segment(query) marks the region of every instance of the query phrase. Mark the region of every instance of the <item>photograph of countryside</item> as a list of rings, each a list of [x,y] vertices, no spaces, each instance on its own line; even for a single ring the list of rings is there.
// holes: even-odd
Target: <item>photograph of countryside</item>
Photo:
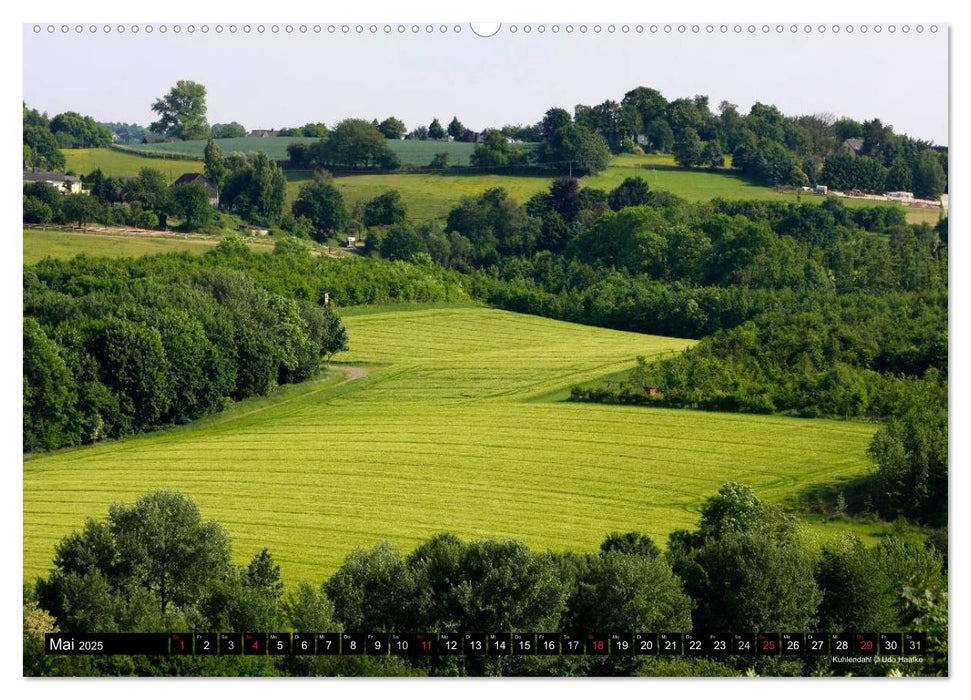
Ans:
[[[164,33],[48,35],[24,26],[23,163],[23,675],[29,676],[948,676],[948,230],[947,33],[828,38],[826,57],[817,37],[644,37],[632,29],[601,36],[501,32],[488,40],[465,31],[377,36]],[[883,663],[821,655],[130,655],[46,654],[46,632],[340,632],[341,633],[922,633],[927,643],[922,655]],[[918,109],[880,73],[862,88],[860,74],[901,53],[912,57],[929,92]],[[106,76],[102,85],[83,84],[50,68],[83,53],[85,70]],[[766,74],[757,82],[739,68],[758,63]]]

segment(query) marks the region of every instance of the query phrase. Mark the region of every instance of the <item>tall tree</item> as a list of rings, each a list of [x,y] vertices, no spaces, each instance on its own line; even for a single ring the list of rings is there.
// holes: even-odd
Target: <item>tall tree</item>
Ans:
[[[386,139],[398,140],[402,138],[406,132],[406,125],[400,120],[392,116],[386,119],[376,126]]]
[[[941,159],[937,152],[932,149],[925,149],[920,155],[913,175],[914,191],[918,197],[930,199],[939,199],[946,189],[946,177],[941,163]]]
[[[428,138],[435,140],[445,139],[446,133],[436,116],[428,127]]]
[[[222,149],[210,137],[204,150],[204,174],[220,189],[227,171]]]
[[[457,116],[454,116],[447,128],[447,134],[456,141],[461,140],[466,130],[465,126],[458,120]]]
[[[346,226],[349,220],[340,191],[329,182],[321,178],[316,179],[302,186],[297,199],[293,205],[293,215],[298,217],[303,216],[312,222],[314,239],[323,242],[327,237]]]
[[[227,138],[237,138],[246,136],[247,132],[244,126],[234,121],[227,124],[212,124],[211,133],[212,138],[220,139]]]
[[[171,137],[186,140],[201,139],[206,137],[210,132],[206,119],[206,88],[202,84],[186,80],[179,80],[173,88],[164,96],[156,100],[152,106],[152,110],[159,115],[159,120],[150,125],[151,131]]]

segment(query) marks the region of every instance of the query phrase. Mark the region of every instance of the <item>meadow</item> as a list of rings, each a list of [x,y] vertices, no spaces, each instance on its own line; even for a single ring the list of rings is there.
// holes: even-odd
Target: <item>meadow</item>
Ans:
[[[169,160],[145,157],[112,149],[102,148],[92,149],[66,149],[62,151],[66,160],[66,169],[79,175],[87,175],[99,167],[105,175],[125,177],[136,177],[143,168],[159,169],[172,183],[184,173],[203,172],[204,167],[202,161],[178,160]]]
[[[157,235],[79,232],[50,229],[23,228],[23,264],[32,264],[46,257],[69,258],[82,254],[99,257],[136,257],[150,254],[185,251],[195,253],[203,253],[217,245],[221,239],[215,236]],[[250,248],[258,252],[272,252],[273,243],[261,241],[245,241]]]
[[[443,152],[448,154],[450,165],[469,165],[469,159],[476,144],[463,142],[404,140],[388,139],[387,144],[397,155],[403,164],[427,166],[435,155]],[[279,161],[288,160],[287,145],[294,142],[313,143],[320,139],[305,137],[255,137],[248,136],[215,140],[225,153],[240,152],[265,152],[270,159]],[[167,143],[135,144],[125,147],[137,151],[192,156],[202,159],[207,140],[193,140]]]
[[[163,432],[26,458],[23,470],[25,578],[44,573],[50,565],[54,544],[90,516],[103,517],[114,500],[132,501],[151,488],[180,489],[197,501],[205,517],[221,521],[233,537],[235,558],[242,563],[267,546],[281,564],[284,581],[319,581],[334,571],[351,550],[386,538],[407,551],[435,532],[449,530],[463,537],[516,538],[537,549],[593,551],[609,531],[641,530],[662,543],[673,529],[695,526],[699,505],[728,480],[747,483],[768,499],[782,501],[808,487],[860,474],[867,469],[866,448],[877,426],[867,423],[574,403],[553,400],[567,387],[630,369],[636,357],[680,352],[693,341],[606,330],[475,306],[403,306],[346,308],[343,313],[352,348],[319,380],[287,388],[270,397],[238,403],[226,413]],[[810,531],[842,532],[819,524]]]
[[[532,196],[549,188],[552,178],[533,175],[496,175],[464,172],[460,167],[439,173],[401,172],[386,174],[367,174],[337,177],[334,181],[350,208],[391,189],[400,193],[412,220],[419,222],[445,219],[463,196],[475,195],[494,187],[503,187],[517,201],[524,202]],[[821,202],[825,198],[815,194],[781,191],[756,184],[728,168],[685,171],[674,164],[672,155],[655,155],[621,155],[613,157],[608,168],[600,174],[582,179],[582,185],[609,190],[618,186],[625,178],[635,176],[645,179],[653,190],[672,192],[690,201],[707,201],[714,198],[745,199],[791,202]],[[158,168],[172,181],[185,172],[202,172],[201,161],[179,161],[143,157],[110,149],[75,149],[63,151],[67,160],[67,169],[77,173],[88,173],[98,167],[107,175],[136,176],[142,167]],[[311,171],[287,171],[287,203],[291,204],[298,196],[299,188],[312,177]],[[907,219],[912,223],[937,223],[939,212],[933,209],[906,208]],[[441,142],[389,141],[401,148],[427,148],[431,146],[469,147],[473,144]],[[844,198],[842,202],[848,207],[901,206],[897,203]],[[285,138],[244,137],[252,141],[290,141]],[[425,165],[436,151],[415,158]],[[175,143],[150,145],[181,146]]]

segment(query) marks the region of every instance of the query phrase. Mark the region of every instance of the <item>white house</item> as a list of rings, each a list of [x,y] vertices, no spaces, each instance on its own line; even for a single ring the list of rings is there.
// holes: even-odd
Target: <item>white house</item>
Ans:
[[[62,193],[78,194],[82,192],[82,183],[80,178],[62,173],[50,172],[37,172],[23,171],[23,183],[42,182],[52,185]]]

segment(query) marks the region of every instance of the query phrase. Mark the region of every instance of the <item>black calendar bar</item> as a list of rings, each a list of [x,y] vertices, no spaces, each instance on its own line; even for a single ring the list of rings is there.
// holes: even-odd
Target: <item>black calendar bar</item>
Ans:
[[[680,656],[807,656],[831,654],[855,656],[907,654],[918,655],[926,652],[926,634],[921,632],[839,633],[812,632],[708,633],[704,632],[564,633],[539,632],[491,633],[333,633],[311,632],[180,632],[174,633],[49,633],[45,635],[45,653],[53,655],[304,655],[434,656],[463,655],[477,656],[568,655],[611,656],[657,655]]]
[[[45,638],[45,653],[55,655],[168,655],[170,634],[164,633],[46,633]]]

